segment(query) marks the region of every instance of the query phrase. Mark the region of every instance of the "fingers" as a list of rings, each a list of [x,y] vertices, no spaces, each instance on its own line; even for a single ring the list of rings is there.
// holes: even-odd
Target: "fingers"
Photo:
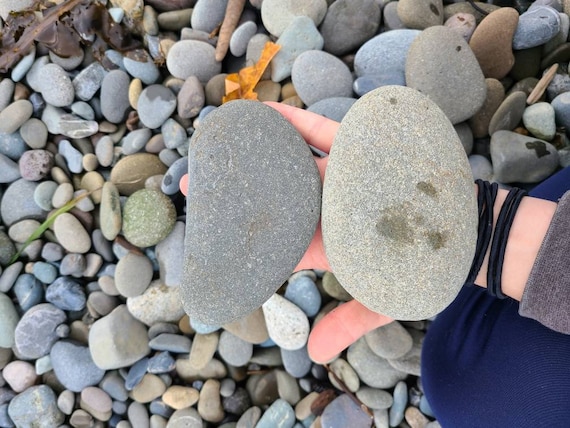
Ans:
[[[309,337],[308,344],[308,351],[312,360],[318,363],[325,363],[329,362],[333,359],[342,351],[368,332],[376,328],[387,324],[393,321],[393,319],[384,315],[376,313],[368,309],[357,301],[353,300],[339,306],[328,314],[319,322],[315,325]]]
[[[331,269],[325,254],[322,238],[322,229],[319,221],[319,223],[312,240],[308,248],[303,257],[295,269],[295,272],[302,270],[311,269],[331,270]]]
[[[264,102],[278,111],[295,127],[305,140],[309,144],[324,152],[329,153],[335,136],[339,127],[339,123],[314,113],[301,109],[280,103],[274,102]]]
[[[181,192],[184,196],[187,196],[188,190],[188,183],[189,178],[188,174],[186,174],[180,179],[179,183],[179,187]]]

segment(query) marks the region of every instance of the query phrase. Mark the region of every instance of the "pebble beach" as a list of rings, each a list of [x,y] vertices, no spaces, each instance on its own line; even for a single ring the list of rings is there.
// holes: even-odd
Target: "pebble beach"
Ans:
[[[391,304],[399,313],[419,313],[418,301],[427,319],[396,321],[365,334],[328,365],[315,364],[308,356],[307,341],[312,328],[329,311],[354,297],[332,273],[313,269],[290,274],[311,239],[321,209],[324,220],[334,221],[337,213],[321,205],[321,187],[310,149],[272,108],[253,101],[223,102],[228,94],[226,78],[262,60],[268,41],[280,46],[253,90],[259,100],[281,102],[317,113],[339,122],[348,114],[342,137],[364,142],[370,136],[356,125],[362,121],[378,136],[390,136],[390,152],[395,158],[407,160],[408,143],[431,144],[425,158],[416,163],[395,162],[407,177],[457,165],[456,174],[530,189],[570,163],[570,0],[496,1],[494,3],[443,0],[247,0],[227,38],[221,35],[228,6],[239,4],[240,0],[70,0],[56,2],[63,12],[58,18],[79,35],[22,43],[24,38],[11,27],[15,15],[28,25],[47,28],[46,21],[23,18],[34,0],[0,0],[0,428],[33,427],[191,428],[438,428],[440,425],[423,393],[420,367],[422,341],[436,313],[443,309],[441,296],[414,294],[395,285]],[[361,98],[380,87],[405,86],[417,91],[398,91],[389,100],[402,106],[397,115],[379,117],[377,122]],[[277,211],[279,201],[288,197],[287,210],[274,217],[254,221],[248,204],[229,217],[223,206],[241,206],[244,200]],[[377,299],[376,281],[365,266],[353,266],[352,279],[367,286],[357,300],[372,304]],[[364,158],[342,157],[344,169],[358,175],[359,163],[383,158],[382,140]],[[217,226],[235,225],[231,249],[209,243],[216,242]],[[218,275],[198,273],[194,254],[205,260],[219,260]],[[362,181],[398,180],[399,169],[380,171]],[[265,272],[246,269],[250,253],[264,260]],[[418,90],[438,112],[419,114]],[[189,200],[180,192],[179,179],[190,173]],[[279,241],[267,238],[266,228],[286,227]],[[432,236],[432,248],[417,250],[429,255],[440,249],[441,235]],[[231,175],[232,168],[247,172],[247,186]],[[11,38],[21,37],[20,53],[10,50]],[[471,260],[458,249],[444,258]],[[299,170],[302,180],[296,181],[280,171]],[[455,229],[477,220],[463,215]],[[340,260],[347,241],[339,233]],[[263,259],[266,254],[274,254],[276,244],[280,258]],[[251,151],[250,142],[270,142]],[[462,161],[448,140],[456,140]],[[227,44],[227,52],[219,53],[219,43]]]

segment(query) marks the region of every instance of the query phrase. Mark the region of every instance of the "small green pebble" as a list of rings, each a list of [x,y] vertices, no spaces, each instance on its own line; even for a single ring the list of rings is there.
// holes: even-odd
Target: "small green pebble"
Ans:
[[[142,247],[149,247],[155,245],[167,237],[174,227],[176,219],[176,210],[171,200],[161,192],[155,190],[145,189],[141,189],[132,194],[126,201],[123,212],[123,233],[126,239],[135,246]]]

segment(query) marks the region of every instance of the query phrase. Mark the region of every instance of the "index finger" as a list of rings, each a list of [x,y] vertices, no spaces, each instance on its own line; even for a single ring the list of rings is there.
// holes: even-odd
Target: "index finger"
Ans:
[[[295,127],[305,140],[309,144],[326,153],[329,153],[335,136],[340,124],[337,122],[312,112],[284,104],[275,102],[264,102],[278,111]]]

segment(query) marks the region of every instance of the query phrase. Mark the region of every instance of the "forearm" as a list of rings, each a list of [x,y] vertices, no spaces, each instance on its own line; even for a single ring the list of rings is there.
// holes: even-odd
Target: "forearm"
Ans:
[[[506,247],[501,280],[502,290],[504,294],[518,301],[521,299],[531,271],[541,246],[557,207],[557,203],[531,197],[525,197],[521,202],[516,215],[513,221]],[[490,247],[486,255],[482,266],[474,282],[481,287],[487,287],[487,269]],[[508,193],[507,190],[499,189],[494,207],[494,223],[495,225],[502,205]]]

